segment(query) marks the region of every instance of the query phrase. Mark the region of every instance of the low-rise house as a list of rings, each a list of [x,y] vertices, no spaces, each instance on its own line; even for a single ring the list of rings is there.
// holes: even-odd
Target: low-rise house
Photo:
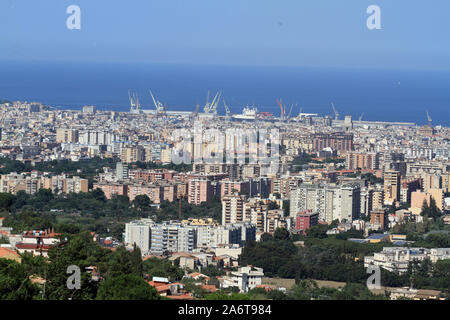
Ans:
[[[392,247],[384,247],[382,251],[374,254],[373,256],[366,256],[364,259],[364,264],[365,268],[371,265],[378,266],[392,272],[403,273],[407,271],[409,262],[414,260],[421,261],[427,259],[434,263],[439,260],[446,259],[450,259],[450,248],[436,248],[432,249],[420,248]]]
[[[5,259],[14,260],[20,263],[21,262],[21,258],[19,254],[15,251],[4,247],[0,247],[0,260],[1,258]]]
[[[393,288],[389,290],[390,294],[390,300],[398,300],[404,298],[414,300],[439,300],[443,299],[441,296],[441,291],[433,290],[415,289],[407,287],[401,288]]]
[[[240,268],[236,271],[230,273],[232,281],[232,285],[239,288],[240,292],[245,293],[252,289],[256,288],[256,286],[262,284],[262,279],[264,275],[263,269],[251,266],[248,266]]]
[[[23,253],[28,252],[32,253],[33,255],[37,255],[48,256],[48,251],[51,247],[60,243],[59,236],[62,234],[56,233],[52,230],[48,229],[49,230],[37,230],[27,231],[23,232],[22,237],[22,241],[15,245],[19,253]]]

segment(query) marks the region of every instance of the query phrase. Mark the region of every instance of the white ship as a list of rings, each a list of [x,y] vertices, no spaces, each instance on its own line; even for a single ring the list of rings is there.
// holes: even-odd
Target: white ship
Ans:
[[[235,119],[242,120],[255,120],[257,117],[258,113],[258,109],[254,107],[247,106],[243,108],[243,110],[242,114],[238,114],[231,116]]]

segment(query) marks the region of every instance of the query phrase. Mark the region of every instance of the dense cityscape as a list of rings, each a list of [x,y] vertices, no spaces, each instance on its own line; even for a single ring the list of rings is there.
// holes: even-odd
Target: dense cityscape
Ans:
[[[232,114],[220,91],[191,112],[170,110],[151,93],[154,109],[142,109],[137,94],[129,92],[130,112],[97,110],[95,106],[86,106],[79,110],[62,110],[36,102],[0,101],[1,132],[0,137],[0,299],[101,299],[175,300],[447,300],[450,296],[450,127],[434,126],[430,114],[424,110],[424,124],[368,121],[340,115],[339,106],[330,105],[330,116],[302,112],[298,107],[285,105],[279,99],[280,117],[246,106],[241,114]],[[71,287],[67,278],[71,266],[78,270],[80,277]],[[368,283],[372,272],[378,275],[378,282]],[[261,138],[269,129],[268,139]]]
[[[270,1],[248,0],[208,1],[2,0],[0,10],[0,311],[26,317],[110,318],[141,313],[153,319],[287,319],[303,317],[393,317],[413,319],[419,311],[442,313],[450,300],[450,46],[450,1],[372,0]]]

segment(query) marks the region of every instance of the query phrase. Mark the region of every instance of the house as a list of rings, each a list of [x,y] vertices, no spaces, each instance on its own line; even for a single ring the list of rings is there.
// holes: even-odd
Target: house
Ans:
[[[205,283],[209,282],[210,278],[209,276],[203,274],[198,272],[194,272],[194,273],[189,274],[184,277],[189,278],[190,278],[194,280],[198,281],[207,282]]]
[[[21,262],[21,258],[20,256],[17,252],[4,247],[0,247],[0,258],[8,259],[10,260],[14,260],[20,263]]]
[[[258,285],[262,285],[262,279],[264,275],[263,269],[251,266],[247,266],[239,268],[237,272],[231,272],[231,277],[233,285],[239,288],[240,292],[245,293],[254,288]]]
[[[202,287],[205,291],[209,293],[213,293],[217,291],[217,287],[216,289],[215,285],[203,285]]]
[[[392,288],[390,291],[390,300],[396,300],[404,298],[415,300],[444,300],[441,297],[441,291],[434,290],[416,289],[411,288],[407,287],[401,288]]]
[[[17,243],[16,244],[16,248],[20,253],[29,252],[36,255],[48,256],[47,252],[51,247],[60,243],[59,236],[62,234],[56,233],[52,230],[48,229],[49,230],[40,230],[24,231],[22,235],[22,241]]]
[[[174,283],[170,283],[167,278],[158,277],[154,277],[148,283],[155,288],[160,296],[166,297],[170,299],[185,300],[192,300],[194,296],[190,293],[187,293],[185,289],[183,284],[179,282]]]

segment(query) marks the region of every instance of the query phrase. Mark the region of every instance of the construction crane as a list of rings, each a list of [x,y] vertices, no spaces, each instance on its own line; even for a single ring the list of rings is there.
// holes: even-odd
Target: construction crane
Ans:
[[[198,113],[200,105],[198,103],[196,106],[195,113],[195,117],[199,116],[198,115]]]
[[[130,91],[128,91],[129,98],[130,102],[130,112],[133,113],[140,113],[140,110],[141,106],[139,100],[138,94],[136,93],[130,93]]]
[[[212,103],[211,104],[211,108],[214,114],[217,115],[217,107],[219,106],[220,100],[222,96],[222,92],[220,90],[216,95]]]
[[[287,118],[287,119],[289,123],[291,119],[291,115],[294,105],[294,104],[291,104],[290,110],[288,115]],[[296,107],[297,105],[298,104],[295,105]]]
[[[226,118],[230,118],[231,116],[231,112],[227,104],[226,103],[225,99],[223,98],[222,98],[224,106],[226,110]]]
[[[208,93],[206,103],[204,107],[204,112],[206,113],[210,113],[217,114],[217,107],[219,104],[222,93],[221,91],[217,92],[213,99],[211,103],[209,101],[209,90]]]
[[[360,121],[362,121],[363,115],[364,117],[364,112],[360,115],[359,120]]]
[[[276,99],[277,102],[279,106],[281,111],[281,115],[280,116],[281,120],[285,120],[285,109],[282,104],[281,99],[280,100]]]
[[[338,120],[339,118],[339,114],[335,107],[333,102],[331,102],[331,104],[333,111],[335,115],[335,120]]]
[[[302,112],[303,108],[301,106],[300,108],[298,116],[298,119],[301,120],[302,120],[303,117]]]
[[[159,101],[155,99],[154,95],[153,95],[151,90],[149,90],[149,92],[152,98],[156,111],[156,115],[159,116],[164,115],[166,111],[166,106],[164,105]]]
[[[427,116],[428,124],[431,128],[432,126],[432,119],[429,114],[428,109],[426,112]]]

